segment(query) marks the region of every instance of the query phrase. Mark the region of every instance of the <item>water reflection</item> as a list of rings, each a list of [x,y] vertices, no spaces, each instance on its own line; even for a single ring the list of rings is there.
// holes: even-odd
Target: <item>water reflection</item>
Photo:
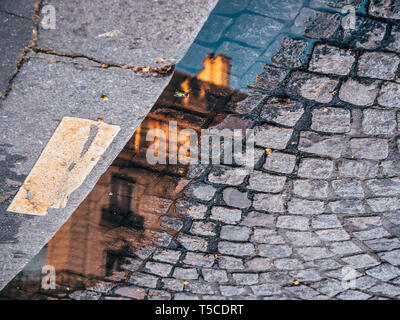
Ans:
[[[123,267],[136,257],[137,250],[151,245],[166,233],[173,237],[178,230],[179,223],[163,223],[163,221],[180,221],[174,204],[180,197],[189,180],[185,178],[189,166],[178,164],[171,164],[176,153],[169,149],[169,141],[174,138],[169,136],[169,121],[177,121],[177,132],[187,128],[195,129],[200,135],[200,130],[222,120],[227,114],[231,113],[234,103],[245,98],[245,94],[229,88],[230,58],[221,55],[215,57],[211,54],[204,59],[204,67],[196,77],[177,70],[172,79],[146,118],[109,169],[102,176],[90,194],[41,252],[1,293],[4,298],[33,298],[64,297],[68,292],[93,286],[100,280],[118,280],[124,277]],[[155,128],[163,130],[166,138],[167,155],[171,163],[151,165],[146,159],[146,152],[151,142],[145,141],[148,131]],[[45,290],[41,288],[42,275],[41,270],[44,265],[55,266],[57,290]],[[177,96],[177,92],[185,93]]]

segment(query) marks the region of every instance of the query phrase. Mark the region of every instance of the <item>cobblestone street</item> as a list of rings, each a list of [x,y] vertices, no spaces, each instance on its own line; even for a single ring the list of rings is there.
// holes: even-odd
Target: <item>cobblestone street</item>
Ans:
[[[400,295],[400,188],[399,125],[400,87],[398,76],[400,57],[398,19],[400,19],[400,5],[387,6],[390,1],[371,1],[366,15],[358,16],[355,31],[343,30],[335,13],[316,11],[314,21],[303,32],[304,37],[317,40],[307,55],[303,55],[308,41],[285,37],[279,51],[251,87],[260,90],[236,106],[236,112],[244,119],[252,119],[257,147],[256,169],[247,175],[242,174],[241,168],[225,166],[192,166],[192,180],[184,198],[177,205],[184,221],[170,221],[172,228],[181,230],[176,238],[166,238],[163,246],[154,246],[142,251],[130,270],[134,269],[127,283],[116,286],[109,292],[122,297],[140,299],[306,299],[398,299]],[[351,267],[356,281],[347,288],[342,283],[346,266]],[[96,290],[78,293],[85,297],[100,298],[100,293]],[[361,1],[325,1],[352,4],[357,6]],[[305,12],[296,19],[309,16],[311,9],[301,9]]]
[[[233,116],[229,114],[219,126],[228,126],[233,118],[255,131],[255,169],[250,171],[238,165],[191,165],[183,198],[169,205],[176,207],[179,217],[169,216],[166,209],[160,213],[162,226],[175,233],[161,232],[154,244],[141,248],[112,280],[100,282],[94,287],[69,293],[68,299],[139,299],[186,300],[209,299],[296,299],[351,300],[400,299],[400,110],[400,2],[387,0],[347,0],[271,1],[267,18],[261,0],[246,1],[234,0],[228,12],[216,7],[213,13],[221,16],[221,24],[234,22],[232,28],[248,28],[236,18],[249,14],[256,15],[264,26],[269,19],[274,22],[262,29],[254,40],[251,35],[231,39],[235,43],[247,43],[250,64],[233,76],[233,82],[239,89],[245,80],[251,91],[246,99],[236,104]],[[247,79],[245,70],[260,63],[252,52],[254,46],[266,48],[278,38],[277,48],[256,79]],[[343,29],[341,11],[343,5],[353,5],[357,10],[355,29]],[[274,20],[274,10],[285,12],[284,19]],[[274,40],[268,33],[283,30]],[[194,50],[201,50],[201,46],[196,44]]]

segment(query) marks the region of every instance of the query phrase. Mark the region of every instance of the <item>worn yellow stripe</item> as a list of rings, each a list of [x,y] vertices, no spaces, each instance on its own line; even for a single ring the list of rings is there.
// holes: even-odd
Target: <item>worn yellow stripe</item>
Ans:
[[[33,168],[10,205],[8,211],[25,214],[40,215],[46,215],[48,208],[62,208],[66,206],[69,197],[72,192],[79,188],[98,161],[101,155],[104,153],[120,130],[120,126],[110,125],[103,122],[77,118],[68,117],[64,117],[40,156],[37,162]]]

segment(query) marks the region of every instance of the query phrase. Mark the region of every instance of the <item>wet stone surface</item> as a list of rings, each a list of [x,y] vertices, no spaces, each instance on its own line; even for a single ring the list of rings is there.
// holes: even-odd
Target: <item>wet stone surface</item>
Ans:
[[[180,172],[181,168],[170,165],[149,169],[151,194],[143,193],[147,198],[130,210],[138,214],[131,225],[140,240],[133,241],[138,248],[134,251],[129,232],[120,244],[110,248],[109,269],[106,279],[110,286],[87,286],[56,296],[71,299],[102,299],[115,298],[138,299],[206,299],[214,295],[224,299],[400,299],[400,245],[398,227],[400,223],[400,172],[398,140],[399,85],[393,81],[398,71],[398,56],[380,47],[385,30],[399,14],[396,6],[383,6],[387,1],[370,1],[366,17],[357,16],[357,30],[343,30],[334,11],[324,12],[318,8],[340,9],[344,4],[360,5],[360,1],[315,1],[309,3],[311,8],[291,6],[297,12],[302,11],[289,27],[305,38],[295,41],[282,38],[282,46],[277,47],[268,66],[260,69],[256,82],[258,94],[251,93],[242,101],[225,98],[235,96],[215,91],[200,109],[192,90],[188,95],[194,99],[186,105],[177,98],[172,105],[175,109],[184,106],[205,118],[205,123],[218,114],[213,107],[222,108],[225,114],[237,110],[251,120],[255,133],[257,159],[254,170],[245,170],[237,164],[207,165],[188,176]],[[242,2],[233,0],[229,7],[218,5],[214,13],[233,17],[243,12],[250,19],[248,12],[255,12],[269,18],[260,17],[246,24],[255,26],[261,19],[269,24],[245,40],[254,43],[254,38],[265,37],[257,45],[268,42],[270,30],[283,28],[281,22],[271,23],[268,11],[260,8],[259,1]],[[144,177],[132,163],[144,165],[140,157],[127,153],[128,163],[119,159],[117,173],[133,177],[135,181],[129,180],[134,186]],[[124,195],[130,191],[122,187],[116,191],[115,204],[124,204]],[[343,274],[350,269],[354,282],[350,287],[342,286]],[[305,47],[305,42],[312,47],[303,63],[298,60]],[[292,12],[284,12],[281,21],[289,21],[297,15]],[[161,119],[156,107],[149,116],[152,120]],[[168,184],[151,182],[155,176],[167,179]],[[160,215],[167,217],[165,228],[160,227]],[[15,293],[11,285],[2,295]],[[182,221],[178,232],[173,218]],[[233,21],[233,26],[240,29],[245,26]],[[328,43],[325,39],[335,39],[335,45]],[[315,44],[309,39],[319,39],[322,43]],[[247,83],[253,88],[255,77]],[[162,98],[159,105],[169,106]],[[127,213],[126,218],[130,221],[134,215]],[[390,41],[389,50],[397,50]],[[373,50],[360,52],[359,47]],[[47,297],[52,295],[42,291],[41,295]],[[26,290],[33,296],[39,292]],[[300,22],[309,19],[305,26]],[[135,150],[134,139],[130,145]]]

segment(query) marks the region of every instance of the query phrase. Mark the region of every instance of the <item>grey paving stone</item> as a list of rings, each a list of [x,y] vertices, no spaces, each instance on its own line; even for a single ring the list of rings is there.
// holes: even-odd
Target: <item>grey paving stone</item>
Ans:
[[[392,211],[400,209],[400,199],[396,198],[372,198],[366,200],[368,204],[374,212],[379,212]]]
[[[283,28],[283,24],[280,23],[267,17],[245,13],[236,18],[233,25],[230,29],[230,35],[231,39],[242,42],[246,43],[247,45],[264,48],[277,32],[279,32]]]
[[[225,240],[240,241],[245,241],[249,239],[250,233],[249,235],[250,228],[246,227],[234,226],[223,226],[221,229],[220,237]]]
[[[313,288],[318,291],[330,297],[332,297],[346,290],[342,287],[342,283],[340,281],[333,279],[327,279],[318,282],[312,285]]]
[[[227,274],[225,270],[211,269],[202,269],[202,273],[205,281],[213,283],[224,283],[228,281],[228,279]]]
[[[288,203],[288,211],[290,214],[305,215],[316,215],[322,213],[324,210],[324,203],[321,201],[314,200],[296,199],[297,198],[290,200]]]
[[[269,125],[263,125],[255,127],[255,141],[256,145],[268,148],[277,149],[285,149],[287,144],[292,136],[293,129],[281,128]]]
[[[149,300],[171,300],[171,295],[170,293],[163,290],[149,290],[148,294],[147,296]]]
[[[358,254],[360,255],[356,255],[342,258],[343,261],[349,265],[356,269],[360,269],[375,266],[379,264],[379,263],[376,259],[371,256],[367,254]]]
[[[397,239],[374,239],[376,240],[365,241],[365,244],[372,249],[376,251],[386,251],[395,249],[400,248],[400,241]]]
[[[151,263],[150,261],[145,264],[144,270],[150,273],[155,274],[159,276],[165,277],[169,275],[169,274],[172,269],[172,265],[164,263],[152,262]]]
[[[265,296],[276,295],[280,293],[281,292],[281,288],[280,285],[276,284],[270,284],[266,283],[268,284],[263,284],[259,285],[251,286],[251,289],[255,295],[260,296]]]
[[[350,132],[350,111],[345,109],[338,108],[324,107],[325,108],[317,109],[313,110],[312,115],[312,120],[311,129],[318,131],[340,133]]]
[[[326,230],[322,230],[316,231],[317,235],[324,241],[331,241],[335,242],[336,241],[340,241],[349,240],[350,238],[350,236],[345,230],[341,229],[328,229]]]
[[[292,232],[286,231],[286,235],[290,241],[290,245],[298,247],[309,246],[315,246],[320,244],[321,242],[320,240],[314,233],[310,232]]]
[[[223,269],[234,270],[240,270],[244,269],[244,265],[242,259],[231,257],[225,256],[221,256],[220,258],[219,256],[218,263],[219,267]]]
[[[189,202],[184,200],[180,200],[176,202],[176,207],[179,213],[184,215],[188,215],[190,217],[194,219],[203,219],[205,216],[207,210],[207,206],[203,205],[204,204]]]
[[[188,288],[189,292],[197,294],[213,294],[217,293],[213,286],[207,283],[202,282],[198,281],[190,281],[188,285]]]
[[[131,286],[122,286],[116,289],[115,289],[114,293],[118,295],[126,297],[135,299],[140,300],[144,299],[146,293],[145,289],[137,287]]]
[[[273,267],[272,260],[268,258],[254,258],[250,260],[248,260],[246,261],[245,266],[245,270],[250,271],[263,271],[271,269]]]
[[[361,290],[365,290],[373,286],[377,283],[377,280],[369,276],[361,276],[363,277],[358,277],[356,280],[356,288]]]
[[[320,293],[307,286],[303,285],[299,285],[301,286],[297,286],[289,287],[285,288],[285,290],[298,297],[301,299],[315,299]]]
[[[327,248],[323,247],[318,247],[314,246],[314,247],[301,248],[297,248],[296,250],[299,255],[306,261],[309,261],[321,259],[328,258],[333,256],[333,253],[328,250]]]
[[[208,201],[212,199],[216,191],[216,189],[212,186],[207,184],[201,183],[196,183],[198,184],[193,184],[189,186],[189,188],[185,191],[185,195],[187,196],[196,198],[201,200]]]
[[[384,260],[385,260],[390,263],[390,264],[399,266],[400,264],[400,250],[392,250],[394,251],[383,252],[385,253],[380,253],[379,256]],[[387,250],[389,250],[388,248]]]
[[[337,196],[341,198],[364,198],[364,192],[360,181],[355,179],[337,179],[339,180],[334,180],[330,183],[333,189]]]
[[[351,241],[343,241],[339,242],[334,242],[330,244],[330,250],[336,254],[341,255],[346,255],[358,253],[362,252],[362,249],[355,244]]]
[[[343,265],[338,263],[338,262],[333,259],[329,258],[325,258],[319,259],[317,258],[316,260],[308,261],[306,264],[306,266],[311,268],[315,268],[322,271],[326,271],[333,270],[343,267]],[[342,276],[341,272],[341,268],[340,271],[340,278],[339,276],[340,280]]]
[[[204,254],[200,253],[188,252],[187,253],[184,260],[182,261],[186,264],[195,266],[206,267],[211,267],[214,263],[215,260],[213,255]]]
[[[359,76],[366,77],[375,78],[385,80],[391,80],[395,78],[398,67],[400,62],[400,58],[396,54],[379,52],[366,52],[358,59],[358,66],[357,73]]]
[[[168,290],[175,291],[182,291],[184,287],[184,284],[182,280],[175,279],[173,278],[163,278],[162,280],[162,284],[163,288],[170,289]]]
[[[277,220],[277,227],[280,228],[287,229],[300,230],[304,231],[309,229],[309,219],[306,217],[298,216],[294,216],[290,215],[292,216],[279,216]]]
[[[369,288],[369,292],[386,295],[386,296],[395,297],[400,295],[400,287],[386,283],[382,283],[372,287],[373,288]]]
[[[366,183],[369,189],[372,191],[375,196],[392,196],[399,195],[400,193],[400,178],[388,178],[386,179],[376,179],[368,180]]]
[[[199,237],[191,236],[183,234],[180,234],[177,239],[187,250],[198,251],[206,251],[207,249],[208,242],[206,239]]]
[[[365,160],[350,160],[344,159],[340,160],[338,165],[339,175],[345,177],[371,178],[376,177],[378,172],[378,165],[376,162]]]
[[[313,282],[321,280],[321,277],[319,273],[312,269],[305,269],[307,270],[294,271],[290,272],[290,275],[295,279],[300,281]]]
[[[217,167],[213,167],[211,171],[208,176],[208,180],[213,183],[220,184],[235,185],[239,185],[241,184],[248,173],[248,171],[242,168]]]
[[[332,100],[335,88],[337,88],[338,80],[331,78],[323,76],[314,75],[314,74],[297,71],[292,73],[292,74],[286,88],[289,94],[296,95],[300,95],[307,99],[316,101],[322,103],[328,103]]]
[[[199,276],[197,270],[194,268],[187,268],[175,267],[173,275],[175,278],[185,280],[194,280],[198,279]]]
[[[177,293],[176,295],[175,293],[174,300],[199,300],[199,297],[196,295],[185,293]]]
[[[234,188],[225,188],[223,192],[223,198],[226,204],[229,206],[237,208],[247,208],[251,206],[251,202],[248,198],[248,196],[247,192],[241,192],[238,190]]]
[[[309,70],[312,71],[328,74],[345,75],[349,74],[350,71],[355,60],[354,54],[351,50],[346,50],[331,46],[325,45],[316,45],[314,49],[313,55],[310,63]]]
[[[389,19],[400,19],[400,5],[399,3],[395,1],[385,0],[372,0],[369,5],[368,12],[370,14],[374,16],[381,17]]]
[[[342,214],[354,214],[354,215],[366,213],[363,205],[361,201],[357,200],[339,200],[337,201],[333,201],[328,204],[333,213]]]
[[[282,258],[289,257],[292,253],[292,249],[289,247],[285,245],[277,245],[261,244],[257,246],[258,252],[258,253],[261,257],[274,258]]]
[[[338,14],[334,14],[326,12],[317,11],[307,8],[302,8],[293,25],[291,31],[294,33],[302,35],[310,38],[317,39],[326,39],[332,37],[338,28],[340,23],[340,17]]]
[[[385,34],[386,28],[386,24],[371,19],[358,16],[356,20],[356,28],[353,30],[349,29],[343,31],[343,38],[344,42],[348,43],[355,46],[359,48],[371,49],[375,49],[380,46]]]
[[[211,211],[211,218],[215,220],[230,224],[234,224],[239,221],[240,221],[241,217],[242,214],[240,210],[236,209],[225,208],[225,207],[214,206]]]
[[[322,199],[327,198],[328,194],[328,182],[319,180],[295,180],[293,183],[293,193],[298,196],[301,197],[307,198]]]
[[[362,124],[364,133],[372,135],[387,134],[393,134],[395,130],[397,125],[396,120],[396,116],[395,111],[370,109],[363,112],[363,120]]]
[[[181,256],[181,252],[176,250],[159,250],[155,252],[152,258],[154,260],[160,261],[164,262],[175,263],[178,261],[180,256]]]
[[[377,101],[381,106],[397,108],[400,107],[400,85],[395,83],[389,82],[384,82],[382,86],[378,96]]]
[[[300,163],[298,172],[298,176],[306,178],[315,179],[326,179],[330,177],[332,173],[333,169],[333,162],[330,160],[317,159],[309,158],[305,158],[307,159],[302,159]]]
[[[310,153],[312,153],[323,156],[327,156],[333,158],[340,158],[345,149],[346,145],[346,139],[342,136],[327,136],[321,135],[317,133],[308,131],[302,131],[300,134],[299,150]]]
[[[275,230],[267,229],[255,228],[253,232],[253,234],[251,238],[252,242],[258,243],[275,244],[285,244],[285,241],[282,236],[278,235]]]
[[[143,273],[135,273],[130,277],[129,282],[135,285],[151,288],[156,288],[158,280],[158,277],[151,275]]]
[[[258,193],[254,195],[253,205],[256,210],[261,210],[271,212],[282,212],[284,211],[283,200],[281,195],[277,195],[261,193]]]
[[[259,281],[259,276],[258,274],[250,273],[233,273],[232,276],[237,285],[253,285],[258,283]]]
[[[399,276],[400,276],[400,269],[388,264],[382,264],[378,266],[370,269],[366,271],[367,274],[375,278],[380,280],[385,281],[391,280]]]
[[[191,233],[195,235],[209,236],[213,236],[216,235],[216,227],[215,223],[211,222],[194,221],[190,230]]]
[[[259,192],[276,193],[281,192],[283,189],[286,181],[286,177],[281,176],[277,176],[266,173],[259,171],[255,170],[251,172],[249,182],[248,188],[252,190],[261,191]]]
[[[361,230],[370,229],[372,225],[373,226],[381,226],[382,222],[379,216],[377,217],[365,217],[349,218],[345,219],[347,225],[351,226],[351,229],[356,230]]]
[[[296,270],[303,269],[304,267],[301,262],[297,259],[289,258],[283,258],[281,259],[276,259],[274,262],[275,267],[280,270]]]
[[[231,296],[240,296],[242,295],[247,296],[249,293],[248,289],[246,287],[242,286],[233,286],[223,285],[219,287],[220,290],[222,295],[230,297]]]
[[[161,217],[160,218],[161,222],[161,226],[168,229],[176,231],[180,231],[182,229],[183,225],[183,221],[175,217],[167,216],[163,216]]]
[[[254,246],[250,243],[238,243],[234,242],[220,241],[218,245],[218,250],[223,254],[242,257],[245,257],[253,255],[254,251]]]
[[[340,10],[341,9],[346,5],[351,5],[355,7],[356,9],[361,5],[362,1],[363,0],[311,0],[309,4],[310,7],[315,8],[336,9]]]
[[[352,290],[348,290],[344,292],[339,294],[337,297],[338,299],[343,300],[366,300],[372,296],[359,291]]]
[[[287,98],[282,98],[270,97],[263,105],[260,115],[265,120],[292,127],[296,124],[304,112],[304,107],[302,103],[298,101]]]
[[[287,68],[295,68],[300,67],[304,63],[306,55],[305,52],[308,46],[306,41],[299,39],[295,39],[288,37],[284,37],[281,43],[279,50],[271,57],[271,61],[274,65]]]
[[[293,172],[295,166],[296,160],[296,156],[294,155],[278,152],[273,152],[268,155],[265,163],[263,166],[264,169],[277,172],[289,174]]]
[[[334,215],[325,214],[323,215],[316,216],[312,218],[312,227],[315,229],[330,229],[334,228],[341,227],[341,224],[338,218]]]
[[[255,211],[251,211],[246,215],[241,224],[247,226],[252,227],[257,226],[261,227],[265,226],[269,226],[273,224],[274,219],[273,215]]]
[[[339,94],[339,98],[343,101],[359,106],[369,106],[373,105],[376,97],[377,97],[380,81],[369,81],[365,80],[361,82],[352,79],[348,79],[347,81],[342,84]]]
[[[388,154],[388,143],[385,139],[369,138],[354,138],[350,140],[350,146],[352,153],[356,158],[376,160],[381,160],[387,158]]]
[[[267,92],[272,91],[279,87],[285,78],[287,74],[287,70],[279,68],[274,66],[266,65],[263,72],[257,76],[253,83],[249,85],[248,84],[249,88],[262,90]]]

